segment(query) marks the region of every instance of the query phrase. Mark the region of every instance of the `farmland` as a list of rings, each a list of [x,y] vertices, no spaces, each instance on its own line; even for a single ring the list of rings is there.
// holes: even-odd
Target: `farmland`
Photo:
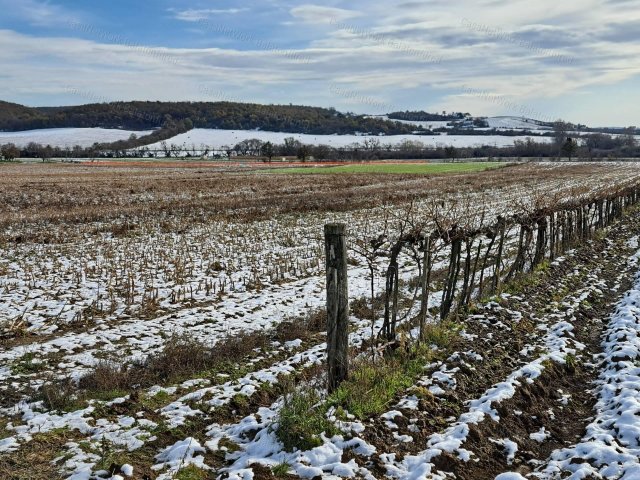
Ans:
[[[597,476],[629,479],[640,473],[639,412],[637,279],[640,217],[636,204],[640,173],[636,163],[547,163],[504,166],[484,165],[357,166],[278,170],[278,175],[217,169],[141,166],[114,163],[110,165],[0,164],[0,339],[0,478],[159,478],[365,478],[549,478]],[[329,396],[325,391],[326,332],[323,224],[340,221],[348,225],[351,378]],[[380,335],[389,303],[388,268],[394,245],[399,245],[393,337]],[[420,313],[419,285],[426,264],[419,261],[430,248],[431,295]],[[445,232],[426,247],[424,232]],[[418,331],[418,317],[424,312],[429,322]],[[458,265],[451,268],[457,244]]]
[[[421,163],[396,163],[392,164],[376,163],[372,163],[360,165],[355,164],[351,165],[309,168],[309,167],[292,168],[274,169],[272,173],[303,174],[307,173],[311,174],[350,173],[370,173],[393,174],[431,174],[454,173],[467,173],[478,172],[494,168],[498,168],[506,164],[491,162],[476,162],[474,163],[462,162],[460,163],[433,164]]]

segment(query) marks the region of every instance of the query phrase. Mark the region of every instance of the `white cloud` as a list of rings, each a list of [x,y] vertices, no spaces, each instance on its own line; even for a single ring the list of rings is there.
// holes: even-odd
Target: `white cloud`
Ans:
[[[225,15],[232,15],[247,11],[247,8],[229,8],[227,9],[191,9],[181,10],[169,9],[169,11],[173,13],[175,19],[188,22],[196,22],[209,19],[216,16]]]
[[[359,17],[361,13],[356,11],[310,4],[306,4],[295,7],[290,10],[290,14],[295,18],[300,20],[305,23],[315,24],[324,23],[332,23],[344,21],[355,17]]]

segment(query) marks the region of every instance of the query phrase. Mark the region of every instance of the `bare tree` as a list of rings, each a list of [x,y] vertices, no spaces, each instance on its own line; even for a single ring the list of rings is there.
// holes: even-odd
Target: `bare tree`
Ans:
[[[12,143],[8,143],[0,147],[0,155],[6,160],[13,160],[20,155],[20,150]]]
[[[558,147],[562,147],[567,138],[571,125],[560,119],[553,123],[554,135],[554,142]]]

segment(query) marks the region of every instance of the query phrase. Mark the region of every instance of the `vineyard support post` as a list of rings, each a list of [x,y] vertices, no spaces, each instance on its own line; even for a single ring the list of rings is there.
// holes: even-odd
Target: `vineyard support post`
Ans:
[[[426,334],[426,326],[428,311],[429,289],[430,276],[432,267],[431,262],[431,237],[426,235],[424,242],[423,263],[423,267],[421,281],[421,301],[420,316],[420,341],[424,341]]]
[[[332,392],[348,377],[348,317],[349,313],[348,296],[347,261],[346,234],[346,224],[328,224],[324,226],[325,240],[326,270],[326,279],[327,297],[326,301],[327,323],[328,391]]]

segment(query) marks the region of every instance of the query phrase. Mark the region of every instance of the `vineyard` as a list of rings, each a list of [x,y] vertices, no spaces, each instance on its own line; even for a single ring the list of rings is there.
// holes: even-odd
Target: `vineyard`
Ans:
[[[640,264],[640,171],[635,163],[520,164],[475,172],[432,175],[345,173],[307,175],[213,170],[207,168],[0,164],[0,304],[0,479],[274,479],[278,478],[437,479],[640,478]],[[346,224],[348,287],[348,376],[327,390],[327,328],[324,225]]]

